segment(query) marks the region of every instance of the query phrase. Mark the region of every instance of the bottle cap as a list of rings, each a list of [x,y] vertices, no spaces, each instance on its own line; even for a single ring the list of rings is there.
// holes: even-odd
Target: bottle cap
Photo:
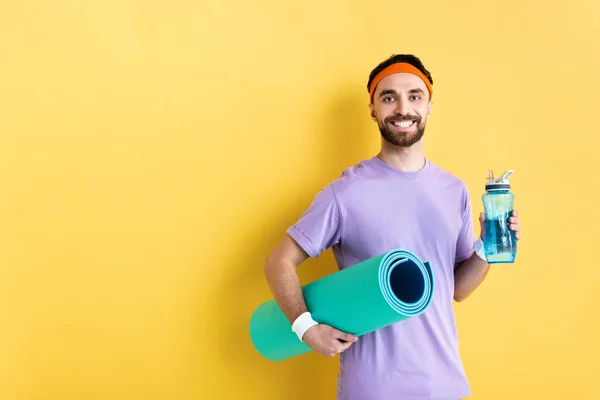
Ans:
[[[514,170],[509,170],[505,171],[501,177],[494,179],[493,171],[489,169],[488,174],[488,180],[485,186],[486,191],[497,190],[508,190],[511,188],[509,179],[514,172]]]

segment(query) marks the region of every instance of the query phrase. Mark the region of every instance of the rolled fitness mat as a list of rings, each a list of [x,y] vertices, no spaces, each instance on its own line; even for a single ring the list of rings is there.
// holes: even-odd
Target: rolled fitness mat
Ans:
[[[409,251],[402,249],[395,249],[364,261],[305,285],[302,289],[307,308],[317,322],[329,325],[339,330],[359,336],[421,314],[429,307],[434,293],[434,278],[430,264],[422,261]],[[291,328],[291,323],[273,298],[259,305],[254,311],[250,320],[250,334],[253,344],[260,354],[273,361],[280,361],[313,351],[310,347],[300,340]]]

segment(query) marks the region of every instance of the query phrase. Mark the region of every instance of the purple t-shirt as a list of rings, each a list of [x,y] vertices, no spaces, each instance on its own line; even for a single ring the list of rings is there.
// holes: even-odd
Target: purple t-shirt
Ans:
[[[454,265],[472,256],[474,239],[469,192],[463,181],[427,160],[424,167],[417,172],[404,172],[390,166],[374,156],[344,170],[341,176],[323,188],[315,197],[311,205],[287,232],[312,258],[331,247],[339,269],[347,268],[395,248],[402,248],[412,252],[424,262],[430,262],[434,274],[436,287],[431,305],[423,314],[361,336],[356,343],[340,355],[337,395],[337,400],[454,400],[470,396],[470,387],[460,358],[453,306],[454,282]]]

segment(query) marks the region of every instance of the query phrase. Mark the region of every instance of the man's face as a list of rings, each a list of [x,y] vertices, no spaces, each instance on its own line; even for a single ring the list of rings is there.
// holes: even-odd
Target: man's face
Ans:
[[[379,82],[373,97],[373,102],[370,106],[372,119],[377,122],[382,136],[386,142],[398,147],[409,147],[418,142],[423,136],[427,120],[431,111],[431,104],[428,91],[424,82],[417,75],[406,73],[396,73],[386,77]]]

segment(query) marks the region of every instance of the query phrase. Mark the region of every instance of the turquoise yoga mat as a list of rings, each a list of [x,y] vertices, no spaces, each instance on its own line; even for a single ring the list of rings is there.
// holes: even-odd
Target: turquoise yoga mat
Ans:
[[[434,293],[434,278],[430,264],[422,261],[411,252],[403,249],[395,249],[378,256],[364,261],[305,285],[302,289],[307,307],[316,321],[332,326],[339,330],[359,336],[421,314],[429,307]],[[259,304],[250,318],[250,335],[254,346],[261,355],[270,360],[281,361],[312,351],[310,347],[300,340],[291,329],[291,324],[274,299]]]

